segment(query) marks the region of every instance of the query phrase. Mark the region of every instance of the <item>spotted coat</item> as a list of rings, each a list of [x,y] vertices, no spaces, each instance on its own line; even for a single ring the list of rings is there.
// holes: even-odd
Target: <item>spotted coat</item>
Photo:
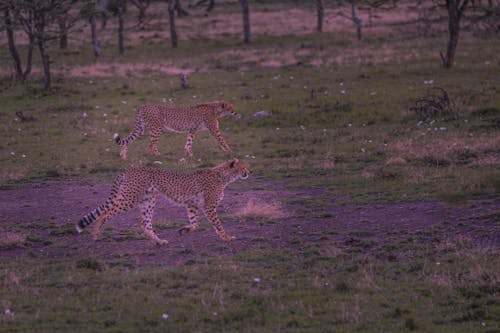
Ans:
[[[77,224],[77,229],[79,233],[91,223],[96,222],[93,233],[94,239],[97,239],[104,224],[109,217],[128,210],[138,205],[141,212],[141,227],[150,240],[159,245],[166,244],[166,240],[160,239],[153,229],[152,222],[157,194],[161,193],[174,204],[185,206],[190,224],[180,229],[178,233],[182,235],[195,230],[198,226],[198,213],[200,209],[211,223],[218,235],[224,240],[228,241],[234,239],[224,231],[216,211],[219,202],[223,199],[225,187],[238,179],[246,179],[249,175],[249,169],[246,163],[234,158],[213,168],[200,169],[192,173],[147,167],[132,168],[117,177],[113,184],[111,192],[106,202],[83,217]]]
[[[229,153],[232,151],[225,141],[219,129],[219,125],[218,118],[227,115],[236,115],[235,108],[231,103],[224,101],[216,101],[185,107],[175,107],[162,105],[152,104],[145,105],[141,107],[137,111],[133,130],[128,137],[121,139],[118,133],[114,133],[114,139],[117,144],[122,146],[120,156],[126,160],[128,146],[141,136],[148,130],[150,134],[149,150],[157,157],[160,153],[157,146],[160,136],[167,131],[188,133],[185,149],[186,156],[192,156],[192,152],[191,148],[194,140],[195,134],[199,131],[204,130],[208,130],[212,136],[216,139],[224,152]]]

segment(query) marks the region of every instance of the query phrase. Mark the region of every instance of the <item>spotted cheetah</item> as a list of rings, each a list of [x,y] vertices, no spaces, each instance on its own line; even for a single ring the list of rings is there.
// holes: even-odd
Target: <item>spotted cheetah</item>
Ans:
[[[218,235],[225,241],[229,241],[235,238],[226,234],[216,212],[216,207],[223,198],[225,187],[238,179],[246,179],[249,175],[249,167],[246,163],[234,158],[215,167],[202,169],[189,173],[148,167],[132,168],[116,177],[107,201],[83,217],[77,224],[76,228],[78,233],[82,232],[85,227],[97,220],[92,236],[97,239],[101,229],[108,218],[119,213],[133,208],[138,202],[141,213],[141,228],[149,239],[158,245],[166,244],[168,240],[160,239],[154,231],[152,225],[153,212],[155,207],[157,193],[162,193],[172,202],[186,207],[190,225],[179,229],[180,235],[193,231],[198,227],[198,213],[200,208],[211,223]]]
[[[180,132],[187,132],[188,134],[185,149],[186,156],[192,156],[192,152],[191,148],[196,132],[207,129],[217,141],[225,153],[231,153],[231,150],[225,141],[219,129],[219,125],[218,118],[227,115],[237,115],[234,107],[231,103],[224,101],[216,101],[185,107],[175,107],[162,105],[152,104],[145,105],[141,107],[137,111],[133,130],[128,137],[121,139],[118,133],[114,133],[114,139],[118,145],[122,146],[120,156],[126,160],[128,146],[132,143],[148,129],[150,134],[150,139],[149,150],[156,156],[160,155],[157,145],[161,134],[167,131]]]

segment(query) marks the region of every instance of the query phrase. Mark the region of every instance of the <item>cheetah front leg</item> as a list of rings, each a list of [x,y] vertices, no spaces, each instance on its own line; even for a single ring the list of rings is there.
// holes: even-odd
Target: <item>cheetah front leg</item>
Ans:
[[[185,147],[185,153],[187,157],[193,156],[192,149],[191,149],[194,139],[196,131],[190,131],[188,135]]]
[[[141,217],[141,227],[145,234],[151,241],[157,245],[163,245],[168,243],[168,240],[160,239],[153,229],[152,222],[153,214],[156,202],[156,198],[152,190],[148,190],[140,203]]]
[[[190,226],[187,226],[180,229],[178,231],[180,235],[183,235],[197,229],[199,225],[197,219],[198,221],[198,213],[199,209],[198,206],[194,205],[188,205],[187,208],[187,213],[190,224]]]
[[[214,205],[204,206],[204,213],[207,218],[212,224],[216,232],[219,236],[221,238],[225,241],[230,241],[236,238],[228,235],[225,231],[217,215],[216,210],[216,206]]]
[[[217,121],[215,121],[215,123],[210,124],[206,124],[206,126],[210,133],[217,141],[220,146],[224,152],[229,153],[227,154],[231,153],[231,149],[225,141],[219,129],[219,125]]]

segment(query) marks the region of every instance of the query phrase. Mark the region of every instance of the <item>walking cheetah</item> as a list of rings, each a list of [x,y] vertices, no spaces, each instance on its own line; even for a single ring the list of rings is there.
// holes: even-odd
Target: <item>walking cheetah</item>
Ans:
[[[126,160],[127,150],[128,146],[132,143],[148,129],[150,134],[150,139],[149,150],[156,156],[160,155],[157,145],[161,134],[167,131],[180,132],[187,132],[188,134],[185,149],[186,156],[192,156],[192,152],[191,148],[196,132],[202,130],[208,130],[226,153],[231,153],[231,150],[225,141],[219,129],[219,125],[218,118],[227,115],[236,115],[235,108],[231,103],[224,101],[216,101],[185,107],[175,107],[152,104],[145,105],[141,107],[137,111],[133,130],[128,137],[121,139],[118,133],[114,133],[114,139],[118,145],[122,146],[120,156]]]
[[[154,231],[152,225],[153,212],[155,207],[157,193],[161,193],[175,204],[186,206],[188,218],[190,225],[179,229],[180,235],[193,231],[198,227],[198,213],[201,207],[204,214],[212,224],[217,234],[225,241],[229,241],[234,238],[225,233],[215,209],[223,198],[225,187],[238,179],[246,179],[249,175],[248,164],[234,158],[212,168],[201,169],[191,173],[147,167],[132,168],[118,176],[114,181],[111,192],[106,202],[83,217],[77,224],[76,228],[78,233],[82,232],[85,227],[97,220],[93,233],[94,239],[97,239],[101,229],[108,218],[118,213],[127,211],[132,208],[138,203],[141,211],[141,228],[149,239],[159,245],[167,244],[168,240],[160,239]]]

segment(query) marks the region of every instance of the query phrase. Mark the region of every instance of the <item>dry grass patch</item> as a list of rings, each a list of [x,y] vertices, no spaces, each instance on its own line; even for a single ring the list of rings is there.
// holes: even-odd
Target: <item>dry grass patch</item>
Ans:
[[[431,156],[449,159],[453,159],[458,155],[468,153],[471,157],[473,154],[480,155],[484,154],[488,156],[492,153],[496,152],[500,144],[500,137],[495,133],[486,134],[475,137],[465,136],[461,133],[449,135],[432,134],[404,140],[399,140],[389,144],[387,147],[389,154],[395,156],[394,159],[400,158],[408,160],[415,159],[422,159]]]
[[[18,233],[15,233],[0,229],[0,249],[3,249],[15,247],[19,247],[23,246],[26,241],[26,235]]]
[[[439,253],[443,253],[443,259],[435,263],[437,267],[445,266],[445,262],[464,262],[465,266],[460,270],[451,270],[445,267],[436,270],[428,275],[428,280],[440,286],[449,289],[474,287],[486,285],[497,285],[500,281],[500,263],[496,260],[488,260],[488,258],[494,258],[498,257],[498,250],[491,247],[476,243],[467,236],[457,236],[437,245],[435,250]]]
[[[260,218],[277,219],[286,217],[289,215],[282,207],[280,203],[274,202],[265,202],[255,198],[250,198],[246,205],[239,210],[234,214],[237,216],[255,218]]]
[[[403,165],[407,164],[407,161],[403,158],[399,156],[395,157],[392,157],[390,158],[386,161],[386,165]]]

